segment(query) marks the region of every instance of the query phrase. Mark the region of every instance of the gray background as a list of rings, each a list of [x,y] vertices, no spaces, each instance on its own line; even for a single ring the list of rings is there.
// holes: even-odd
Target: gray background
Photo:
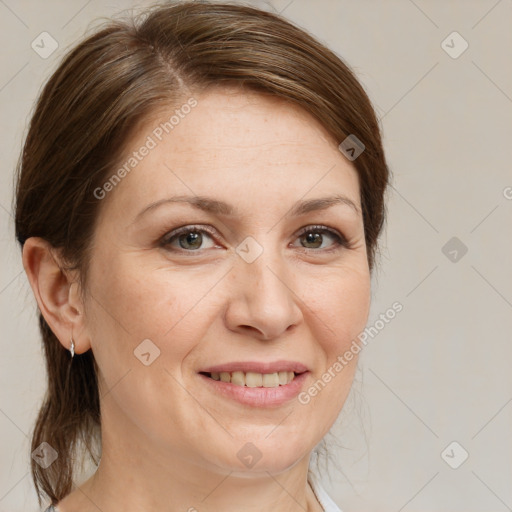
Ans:
[[[324,479],[326,488],[344,511],[447,511],[484,512],[512,510],[512,342],[512,230],[512,174],[510,164],[512,153],[512,1],[371,0],[276,0],[265,8],[280,11],[331,47],[354,68],[375,105],[383,125],[385,145],[394,180],[388,196],[388,222],[382,240],[381,265],[374,278],[373,303],[369,326],[397,300],[404,308],[364,349],[352,394],[330,439],[340,445],[331,452],[342,471],[331,468],[331,481]],[[35,511],[37,506],[28,471],[30,433],[44,389],[44,369],[35,317],[35,303],[22,268],[18,248],[14,242],[12,208],[13,172],[31,108],[41,86],[67,48],[79,39],[93,20],[142,3],[125,0],[22,1],[0,0],[0,111],[1,118],[0,269],[1,339],[0,384],[0,512]],[[60,47],[44,60],[30,46],[42,31],[48,31]],[[470,46],[456,59],[465,42],[450,34],[456,30]],[[459,464],[464,449],[470,456],[457,470],[449,466]],[[455,440],[458,444],[449,448],[442,458],[442,451]],[[264,2],[245,2],[264,7]]]

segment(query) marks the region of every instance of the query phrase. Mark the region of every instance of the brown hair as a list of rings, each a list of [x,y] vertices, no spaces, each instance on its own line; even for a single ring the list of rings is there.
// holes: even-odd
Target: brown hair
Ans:
[[[318,119],[337,142],[352,134],[365,144],[365,149],[354,162],[359,178],[369,269],[373,269],[377,240],[385,218],[384,196],[389,177],[377,118],[369,99],[353,73],[340,58],[304,31],[279,16],[247,6],[186,1],[176,4],[157,6],[127,21],[111,20],[71,50],[47,82],[37,102],[18,166],[15,224],[17,238],[22,247],[28,237],[41,237],[61,252],[64,261],[79,271],[81,282],[85,285],[91,240],[101,203],[93,193],[109,177],[129,138],[140,124],[158,110],[178,104],[189,90],[199,91],[210,86],[232,85],[281,98],[301,107]],[[55,504],[72,490],[75,456],[90,449],[100,426],[100,406],[94,357],[90,351],[71,359],[39,312],[48,378],[48,389],[36,423],[32,441],[32,450],[46,440],[58,453],[58,459],[45,470],[32,460],[32,474],[40,499],[44,492]]]

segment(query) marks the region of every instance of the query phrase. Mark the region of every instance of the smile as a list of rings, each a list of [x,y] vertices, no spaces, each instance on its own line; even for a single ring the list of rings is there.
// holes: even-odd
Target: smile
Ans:
[[[311,372],[303,363],[288,361],[262,362],[247,362],[232,362],[201,369],[197,374],[214,400],[222,398],[255,408],[273,408],[289,403],[297,397],[304,387],[307,379]]]

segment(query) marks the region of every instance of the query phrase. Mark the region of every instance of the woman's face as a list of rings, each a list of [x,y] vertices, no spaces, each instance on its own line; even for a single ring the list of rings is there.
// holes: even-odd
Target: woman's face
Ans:
[[[168,133],[159,125],[175,114],[174,108],[136,133],[119,168],[133,158],[125,177],[105,195],[95,233],[85,299],[85,329],[81,335],[89,340],[99,368],[103,434],[167,458],[171,456],[218,471],[284,471],[309,453],[329,429],[343,406],[353,378],[357,358],[334,365],[365,327],[369,311],[370,283],[357,173],[317,121],[298,108],[272,98],[223,89],[196,96],[197,106],[182,109]],[[307,390],[316,383],[316,392]]]

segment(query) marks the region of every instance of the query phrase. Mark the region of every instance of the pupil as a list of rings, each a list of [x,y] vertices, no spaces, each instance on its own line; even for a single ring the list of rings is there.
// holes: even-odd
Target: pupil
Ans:
[[[308,233],[306,236],[306,242],[309,244],[319,244],[321,245],[321,237],[322,235],[318,233]]]
[[[196,248],[200,247],[202,240],[202,236],[200,233],[196,232],[190,232],[180,238],[180,243],[181,247],[186,249],[189,248]],[[181,242],[184,241],[184,243]]]

